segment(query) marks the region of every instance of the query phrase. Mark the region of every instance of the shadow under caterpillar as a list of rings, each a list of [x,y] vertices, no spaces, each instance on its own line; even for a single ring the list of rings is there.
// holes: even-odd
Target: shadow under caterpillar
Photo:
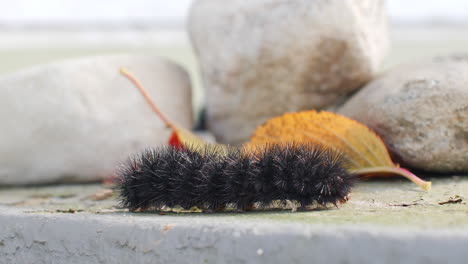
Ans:
[[[131,211],[153,209],[172,208],[179,206],[186,210],[195,207],[208,211],[219,211],[229,207],[242,211],[258,207],[267,207],[278,201],[285,206],[287,201],[294,201],[303,208],[315,204],[325,206],[330,203],[336,205],[346,201],[356,178],[346,170],[346,164],[340,153],[315,145],[290,143],[281,145],[267,145],[252,151],[241,148],[229,148],[225,154],[212,147],[201,149],[166,147],[161,147],[154,149],[148,149],[139,155],[130,159],[117,175],[117,188],[120,192],[120,204]]]

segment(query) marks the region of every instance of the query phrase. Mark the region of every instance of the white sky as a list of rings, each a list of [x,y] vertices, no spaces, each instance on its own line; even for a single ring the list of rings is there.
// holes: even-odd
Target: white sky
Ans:
[[[468,0],[386,0],[389,14],[393,20],[416,21],[431,19],[437,19],[451,21],[453,20],[458,21],[468,21]]]
[[[183,21],[185,15],[190,5],[191,0],[0,0],[0,22],[47,22],[51,21],[90,22],[149,21]]]
[[[6,23],[10,24],[64,22],[76,23],[103,22],[136,22],[140,23],[173,22],[183,23],[187,11],[192,0],[0,0],[0,23]],[[468,21],[468,0],[386,0],[390,15],[394,21],[418,21],[428,19],[436,19],[462,21]]]

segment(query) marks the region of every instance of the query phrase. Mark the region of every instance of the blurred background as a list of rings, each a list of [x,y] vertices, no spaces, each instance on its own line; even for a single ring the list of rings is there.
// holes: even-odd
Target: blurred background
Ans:
[[[132,53],[157,54],[171,59],[183,65],[190,71],[195,87],[194,101],[197,108],[201,107],[202,95],[196,62],[185,29],[186,16],[192,0],[99,0],[83,0],[79,1],[65,0],[0,0],[0,74],[13,71],[31,65],[80,56],[100,54]],[[397,64],[423,57],[454,52],[466,52],[468,48],[468,1],[464,0],[386,0],[391,24],[393,47],[382,68],[384,70]]]

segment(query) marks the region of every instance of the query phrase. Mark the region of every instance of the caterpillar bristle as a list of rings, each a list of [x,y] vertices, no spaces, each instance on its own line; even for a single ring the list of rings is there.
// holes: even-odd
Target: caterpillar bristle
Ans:
[[[219,150],[208,146],[203,149],[167,147],[160,147],[156,149],[148,149],[139,155],[129,160],[117,175],[120,194],[121,205],[131,211],[180,207],[186,210],[196,207],[209,211],[220,211],[227,207],[243,211],[255,208],[263,208],[279,203],[284,206],[290,200],[303,208],[313,204],[324,206],[331,204],[337,205],[346,201],[356,178],[346,170],[346,164],[340,153],[316,145],[308,144],[289,143],[278,145],[274,144],[264,146],[253,151],[248,151],[243,148],[229,148],[222,155]]]

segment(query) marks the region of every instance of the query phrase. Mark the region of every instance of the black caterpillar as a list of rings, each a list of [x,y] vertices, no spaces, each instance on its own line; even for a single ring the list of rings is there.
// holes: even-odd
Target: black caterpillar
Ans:
[[[186,210],[195,206],[207,211],[218,211],[230,206],[240,211],[252,209],[254,207],[266,207],[277,201],[285,205],[287,200],[294,201],[302,207],[316,203],[323,206],[345,202],[355,181],[355,176],[347,172],[344,160],[340,154],[314,145],[304,144],[267,145],[254,153],[234,147],[222,155],[218,150],[208,147],[200,151],[189,148],[163,147],[155,149],[149,149],[129,161],[118,174],[118,188],[120,192],[121,205],[131,211],[179,206]]]

